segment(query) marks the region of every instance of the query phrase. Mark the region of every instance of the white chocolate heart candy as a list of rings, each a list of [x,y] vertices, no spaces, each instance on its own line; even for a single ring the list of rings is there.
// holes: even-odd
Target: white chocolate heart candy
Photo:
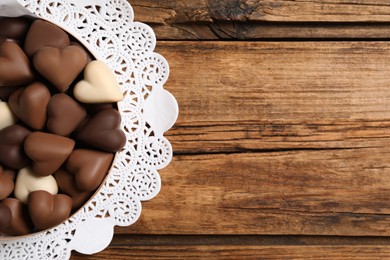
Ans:
[[[14,115],[9,106],[8,103],[4,102],[0,102],[0,130],[1,130],[7,127],[15,124],[17,120],[16,116]]]
[[[117,102],[123,100],[123,95],[120,90],[120,88],[115,76],[107,65],[100,61],[96,60],[89,63],[86,67],[84,73],[84,80],[77,83],[74,89],[74,95],[80,102],[87,103],[106,103]]]
[[[14,193],[15,197],[24,203],[27,203],[29,194],[34,191],[43,190],[48,192],[54,195],[58,193],[58,185],[54,177],[50,175],[46,177],[39,177],[34,174],[31,169],[27,167],[28,168],[21,169],[18,174],[16,181]]]

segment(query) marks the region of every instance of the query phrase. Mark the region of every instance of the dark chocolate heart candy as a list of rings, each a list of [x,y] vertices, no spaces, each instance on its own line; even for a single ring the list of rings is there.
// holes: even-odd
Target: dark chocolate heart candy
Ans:
[[[87,122],[77,135],[76,138],[84,143],[96,148],[109,152],[116,152],[123,148],[126,142],[126,137],[123,131],[120,129],[121,117],[118,111],[112,108],[113,109],[105,109],[96,114],[96,115]]]
[[[34,132],[26,138],[24,144],[24,148],[25,152],[29,158],[33,161],[32,167],[34,173],[40,176],[47,176],[52,174],[60,168],[61,166],[67,159],[72,152],[75,145],[75,142],[71,139],[64,137],[47,133],[39,132]]]
[[[31,83],[34,79],[34,77],[29,60],[17,43],[9,41],[3,41],[0,46],[0,87],[8,86],[15,86],[27,84]]]
[[[72,199],[68,196],[63,194],[53,195],[45,191],[41,190],[39,191],[35,191],[29,194],[28,201],[28,208],[30,215],[32,221],[34,225],[36,230],[40,231],[57,225],[61,223],[66,220],[69,216],[71,212],[72,208]]]
[[[63,49],[55,48],[50,47],[41,49],[35,54],[33,62],[36,69],[39,73],[53,84],[59,91],[64,92],[68,89],[71,84],[83,70],[87,64],[88,61],[86,52],[81,48],[77,46],[69,46]]]
[[[9,17],[4,17],[0,19],[0,38],[6,38],[20,41],[24,39],[31,24],[30,20],[26,18],[22,17],[11,18]]]
[[[24,235],[29,234],[32,230],[32,225],[28,212],[26,205],[23,204],[20,200],[12,198],[8,198],[4,200],[3,200],[1,204],[7,206],[11,211],[12,215],[12,219],[10,224],[8,228],[1,230],[4,233],[8,235]]]
[[[24,141],[27,136],[31,134],[29,130],[24,127],[20,125],[13,125],[0,130],[0,162],[1,164],[13,169],[20,169],[24,168],[27,164],[29,160],[24,151],[23,147]]]
[[[71,197],[72,199],[72,207],[73,209],[77,209],[84,205],[87,201],[93,195],[93,191],[81,191],[76,187],[75,176],[66,170],[62,168],[60,169],[54,173],[54,177],[56,180],[58,185],[61,192]]]
[[[47,116],[47,105],[51,97],[49,91],[47,87],[41,83],[36,82],[28,86],[29,87],[19,89],[14,92],[9,99],[9,106],[16,116],[33,129],[38,130],[43,129],[46,124]]]
[[[57,26],[49,22],[37,19],[39,20],[34,21],[29,30],[26,37],[24,50],[29,57],[31,57],[40,49],[46,47],[64,48],[69,45],[70,41],[69,37],[66,32]]]
[[[9,207],[3,204],[0,204],[0,232],[3,230],[7,229],[10,225],[12,220],[12,213]]]
[[[47,109],[48,118],[47,125],[48,130],[53,133],[59,135],[63,136],[67,136],[71,134],[80,124],[86,117],[87,113],[85,109],[72,98],[65,94],[61,93],[54,96],[50,99]]]
[[[75,175],[75,181],[78,189],[82,191],[92,191],[98,188],[107,174],[112,162],[113,158],[113,154],[92,150],[82,149],[78,149],[73,151],[66,164],[66,169],[70,172]]]
[[[5,173],[5,171],[1,166],[0,169],[0,200],[2,200],[6,198],[13,192],[14,188],[14,175],[10,175]]]

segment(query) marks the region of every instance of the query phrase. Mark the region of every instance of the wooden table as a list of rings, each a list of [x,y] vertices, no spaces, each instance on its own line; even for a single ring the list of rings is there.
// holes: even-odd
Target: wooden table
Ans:
[[[173,161],[161,174],[163,185],[160,195],[150,202],[144,203],[142,216],[136,224],[127,228],[117,228],[115,237],[110,247],[102,253],[89,257],[74,254],[73,259],[172,259],[176,258],[269,259],[320,259],[324,257],[331,259],[390,259],[390,43],[390,2],[363,0],[295,0],[129,0],[135,9],[136,20],[148,23],[155,31],[159,40],[157,51],[166,57],[171,67],[171,75],[166,88],[176,96],[180,107],[180,116],[174,128],[166,134],[176,152]]]

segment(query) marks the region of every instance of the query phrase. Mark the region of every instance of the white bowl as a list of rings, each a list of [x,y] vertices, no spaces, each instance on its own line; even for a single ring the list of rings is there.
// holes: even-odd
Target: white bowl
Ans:
[[[123,151],[117,153],[109,173],[104,182],[94,196],[78,211],[62,224],[48,230],[26,236],[0,238],[0,259],[69,259],[72,250],[85,254],[93,254],[103,250],[109,245],[112,239],[114,226],[128,226],[136,222],[141,213],[141,202],[154,198],[160,192],[161,182],[158,170],[168,165],[172,158],[172,149],[170,143],[163,135],[176,121],[178,114],[178,106],[175,98],[162,87],[168,78],[169,70],[167,62],[161,55],[153,52],[156,44],[156,38],[151,28],[144,24],[133,21],[134,15],[133,10],[129,3],[125,0],[0,0],[0,16],[11,16],[30,15],[52,22],[65,30],[79,40],[96,58],[108,64],[116,75],[126,98],[117,105],[122,117],[122,127],[127,137],[127,142]]]

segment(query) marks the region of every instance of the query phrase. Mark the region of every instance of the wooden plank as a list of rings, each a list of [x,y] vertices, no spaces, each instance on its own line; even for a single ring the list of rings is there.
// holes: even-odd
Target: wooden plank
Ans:
[[[166,259],[258,259],[312,259],[316,260],[321,259],[363,259],[367,260],[382,259],[388,259],[390,256],[390,247],[376,246],[227,246],[178,246],[166,245],[157,247],[149,246],[129,246],[111,247],[103,252],[92,256],[82,256],[75,254],[71,259],[75,260],[80,259],[86,260],[89,259]]]
[[[223,1],[215,0],[184,0],[161,0],[129,0],[135,9],[136,20],[148,23],[153,27],[159,39],[253,39],[276,38],[388,38],[390,27],[390,3],[386,1],[342,1],[338,0],[326,1],[313,0],[305,1],[279,1],[273,0],[251,1],[247,0],[237,1],[227,0]]]
[[[374,1],[368,0],[330,0],[326,1],[318,0],[300,0],[296,1],[282,0],[261,0],[257,1],[245,0],[236,1],[228,0],[129,0],[134,9],[138,19],[146,22],[157,23],[166,23],[167,21],[176,23],[197,22],[213,22],[214,20],[237,21],[247,22],[248,21],[266,21],[289,22],[388,22],[390,19],[390,2],[383,0]],[[150,15],[152,11],[154,15]]]
[[[324,149],[382,147],[384,142],[390,140],[390,85],[390,44],[383,42],[282,42],[245,43],[189,42],[185,43],[159,42],[158,51],[166,57],[170,64],[172,74],[166,87],[177,97],[180,107],[180,114],[176,127],[166,135],[172,142],[176,154],[192,154],[297,149]]]

